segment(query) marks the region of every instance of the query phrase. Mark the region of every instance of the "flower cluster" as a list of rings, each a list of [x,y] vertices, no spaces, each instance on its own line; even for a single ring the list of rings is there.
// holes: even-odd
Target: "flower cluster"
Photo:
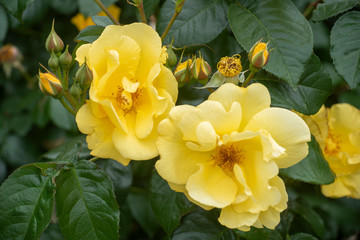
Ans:
[[[336,175],[336,179],[334,183],[321,186],[322,192],[325,196],[338,198],[339,197],[351,197],[360,199],[360,120],[360,110],[348,104],[342,103],[344,104],[335,104],[330,108],[322,107],[316,115],[308,116],[301,115],[308,125],[312,133],[318,142],[321,148],[325,158],[329,164],[331,169]]]

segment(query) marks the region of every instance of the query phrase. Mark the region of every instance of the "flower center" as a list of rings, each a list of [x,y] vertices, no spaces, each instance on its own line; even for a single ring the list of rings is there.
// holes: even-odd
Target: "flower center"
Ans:
[[[121,109],[123,110],[124,114],[126,114],[137,107],[139,105],[142,94],[142,88],[140,87],[138,82],[133,80],[130,81],[126,80],[127,81],[123,81],[123,86],[118,86],[117,92],[114,94],[116,100],[119,104]]]
[[[341,141],[340,136],[335,134],[329,129],[328,137],[326,138],[325,142],[324,155],[328,155],[327,156],[331,155],[335,155],[340,152],[341,152],[341,148],[340,145]]]
[[[236,54],[231,57],[227,57],[227,56],[221,58],[217,65],[217,68],[220,73],[226,77],[234,77],[240,73],[242,69],[240,58],[240,54]]]
[[[228,171],[233,171],[233,168],[235,164],[240,164],[245,158],[243,150],[237,148],[232,144],[227,144],[221,146],[215,150],[215,154],[211,155],[212,158],[218,166],[220,166],[223,170]]]

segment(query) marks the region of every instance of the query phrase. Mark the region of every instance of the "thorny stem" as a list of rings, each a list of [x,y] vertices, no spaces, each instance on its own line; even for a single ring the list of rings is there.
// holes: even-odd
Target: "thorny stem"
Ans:
[[[112,15],[108,10],[103,4],[101,1],[102,0],[94,0],[95,2],[104,12],[110,19],[115,25],[120,25],[120,24]]]

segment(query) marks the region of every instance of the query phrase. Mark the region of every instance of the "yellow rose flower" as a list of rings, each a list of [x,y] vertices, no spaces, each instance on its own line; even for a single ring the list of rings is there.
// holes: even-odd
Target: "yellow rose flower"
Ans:
[[[93,74],[93,80],[91,84],[89,94],[90,98],[77,113],[76,121],[81,132],[88,135],[87,142],[92,155],[104,158],[112,158],[126,165],[131,160],[146,160],[158,156],[158,151],[156,145],[158,123],[165,118],[177,99],[178,90],[176,80],[171,71],[162,64],[163,56],[160,36],[149,26],[142,23],[135,23],[124,26],[107,26],[100,37],[91,44],[84,44],[76,51],[76,59],[80,65],[86,61]]]
[[[345,196],[360,199],[360,110],[346,103],[334,104],[331,108],[326,108],[323,106],[316,115],[308,116],[302,116],[308,125],[312,133],[318,142],[323,152],[325,158],[328,162],[332,171],[337,175],[334,183],[327,185],[322,185],[321,189],[323,194],[328,197],[332,197],[336,198]]]
[[[300,162],[308,153],[308,147],[307,143],[310,139],[310,132],[304,121],[294,113],[285,109],[270,107],[270,95],[267,89],[263,85],[256,83],[246,88],[239,87],[231,83],[226,83],[208,97],[209,99],[196,107],[187,105],[173,107],[169,114],[169,118],[163,120],[158,126],[159,136],[157,144],[161,158],[155,165],[158,172],[169,184],[172,189],[185,193],[189,200],[206,209],[221,208],[220,223],[230,228],[237,228],[247,232],[251,226],[274,229],[280,220],[280,214],[287,206],[287,195],[283,181],[278,176],[278,168],[285,168]]]

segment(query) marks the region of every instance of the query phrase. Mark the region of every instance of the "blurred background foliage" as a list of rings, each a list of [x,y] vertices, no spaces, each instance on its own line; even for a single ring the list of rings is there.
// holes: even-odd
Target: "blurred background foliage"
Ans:
[[[79,144],[77,150],[81,160],[90,157],[83,136],[79,133],[73,116],[66,111],[57,100],[44,95],[39,89],[36,75],[39,70],[39,63],[46,65],[49,56],[44,47],[46,38],[50,31],[52,20],[55,19],[55,30],[72,52],[78,43],[75,39],[79,31],[70,21],[79,12],[86,16],[91,16],[101,11],[92,0],[0,0],[0,48],[8,44],[17,48],[16,62],[6,62],[4,55],[0,58],[1,62],[0,75],[0,183],[17,168],[26,164],[56,159],[69,147],[73,149],[74,144]],[[282,214],[282,221],[275,231],[256,229],[248,233],[227,230],[216,221],[217,210],[206,212],[192,204],[182,195],[171,191],[165,182],[154,171],[154,160],[139,163],[133,161],[127,168],[110,159],[103,159],[96,162],[113,180],[115,192],[121,210],[120,229],[121,239],[169,239],[169,235],[174,231],[172,239],[186,239],[193,230],[195,239],[279,239],[291,236],[290,239],[354,239],[359,236],[360,224],[360,201],[352,199],[331,199],[323,197],[318,186],[298,182],[284,176],[289,194],[289,209]],[[314,51],[325,67],[332,81],[333,91],[325,104],[329,105],[339,102],[347,102],[360,109],[360,88],[350,89],[334,68],[330,54],[330,32],[339,15],[323,21],[310,21],[314,36]],[[195,45],[187,48],[186,53],[190,54],[199,50],[214,70],[218,61],[223,56],[230,56],[244,51],[235,39],[226,20],[226,13],[217,12],[219,19],[224,18],[225,24],[218,26],[220,34],[215,33],[210,42],[202,39]],[[177,208],[174,214],[183,217],[181,226],[177,228],[178,222],[160,222],[155,215],[164,214],[155,201],[167,205],[168,198],[160,198],[159,192],[170,195]],[[106,7],[115,4],[121,9],[119,23],[124,24],[141,21],[137,9],[123,0],[103,0]],[[143,0],[146,14],[152,22],[165,17],[166,9],[174,3],[170,0]],[[180,89],[178,105],[186,103],[195,105],[206,99],[209,93],[207,90],[195,90],[192,85],[187,85]],[[55,220],[49,226],[40,239],[64,239]],[[306,0],[293,0],[300,12],[304,12],[312,1]],[[188,39],[179,37],[174,47],[189,45]],[[158,31],[162,32],[165,26],[158,24]],[[222,3],[228,5],[234,1],[224,0]],[[165,39],[165,44],[170,43],[171,39]],[[354,10],[360,10],[359,4]],[[180,56],[181,50],[175,52]],[[7,13],[6,8],[13,14]]]

